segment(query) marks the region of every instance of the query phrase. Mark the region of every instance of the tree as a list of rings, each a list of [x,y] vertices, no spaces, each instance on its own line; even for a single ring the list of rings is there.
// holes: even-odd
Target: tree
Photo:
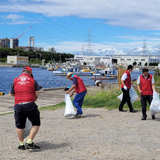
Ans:
[[[149,64],[146,62],[145,65],[146,66]]]
[[[133,62],[133,66],[136,66],[137,64],[137,62]]]
[[[139,61],[138,66],[141,66],[143,64],[140,62]]]

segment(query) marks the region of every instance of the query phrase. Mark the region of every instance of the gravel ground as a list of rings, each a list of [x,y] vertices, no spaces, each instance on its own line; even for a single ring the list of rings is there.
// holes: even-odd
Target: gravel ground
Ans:
[[[37,135],[34,140],[37,145],[41,146],[42,150],[38,152],[29,152],[28,150],[22,151],[17,149],[19,143],[16,134],[16,130],[14,125],[14,121],[13,114],[3,115],[5,116],[0,116],[0,123],[1,121],[0,130],[0,159],[3,160],[22,159],[33,160],[66,160],[70,159],[75,160],[143,160],[160,160],[160,115],[155,115],[158,117],[154,120],[152,120],[148,112],[148,117],[146,121],[141,121],[141,112],[134,113],[126,112],[125,113],[114,110],[99,109],[85,108],[83,117],[78,119],[69,119],[64,117],[64,109],[58,109],[55,111],[41,111],[41,121],[42,125]]]

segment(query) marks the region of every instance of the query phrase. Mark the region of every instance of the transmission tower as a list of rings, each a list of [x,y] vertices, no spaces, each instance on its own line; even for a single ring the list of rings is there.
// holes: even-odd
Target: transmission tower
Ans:
[[[146,44],[147,44],[145,39],[144,38],[143,47],[143,56],[145,56],[146,48]]]
[[[92,31],[90,30],[88,30],[88,33],[87,37],[88,35],[87,43],[88,41],[87,48],[88,46],[87,53],[90,57],[92,55],[93,57],[93,50],[90,48],[94,45],[91,44],[92,40],[91,38],[92,36],[90,32]]]

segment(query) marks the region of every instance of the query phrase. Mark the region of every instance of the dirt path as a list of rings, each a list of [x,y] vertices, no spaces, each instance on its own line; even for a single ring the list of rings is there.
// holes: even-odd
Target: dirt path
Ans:
[[[16,135],[16,130],[15,130],[13,114],[5,115],[0,117],[0,123],[1,121],[0,130],[0,160],[11,160],[13,159],[20,160],[24,159],[29,160],[70,160],[68,159],[77,160],[147,160],[160,160],[160,115],[155,115],[159,118],[152,120],[148,112],[148,117],[146,121],[141,121],[141,112],[135,113],[125,112],[127,113],[121,113],[116,110],[97,109],[93,109],[84,109],[84,114],[82,118],[76,119],[68,119],[64,117],[64,109],[59,109],[55,111],[41,111],[41,120],[42,124],[38,134],[35,139],[35,143],[41,146],[42,150],[38,152],[21,151],[17,149],[18,143],[18,139]]]

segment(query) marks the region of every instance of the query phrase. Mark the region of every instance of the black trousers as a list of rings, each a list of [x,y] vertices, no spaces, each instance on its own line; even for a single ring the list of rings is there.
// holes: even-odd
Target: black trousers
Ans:
[[[122,110],[125,103],[127,102],[128,106],[131,112],[132,109],[133,110],[132,104],[131,104],[130,100],[129,89],[125,90],[126,89],[122,88],[123,96],[122,100],[119,106],[119,110]]]
[[[141,99],[142,111],[142,115],[145,116],[146,116],[146,111],[147,109],[146,108],[147,104],[147,100],[150,106],[151,103],[153,98],[153,95],[141,95]]]

